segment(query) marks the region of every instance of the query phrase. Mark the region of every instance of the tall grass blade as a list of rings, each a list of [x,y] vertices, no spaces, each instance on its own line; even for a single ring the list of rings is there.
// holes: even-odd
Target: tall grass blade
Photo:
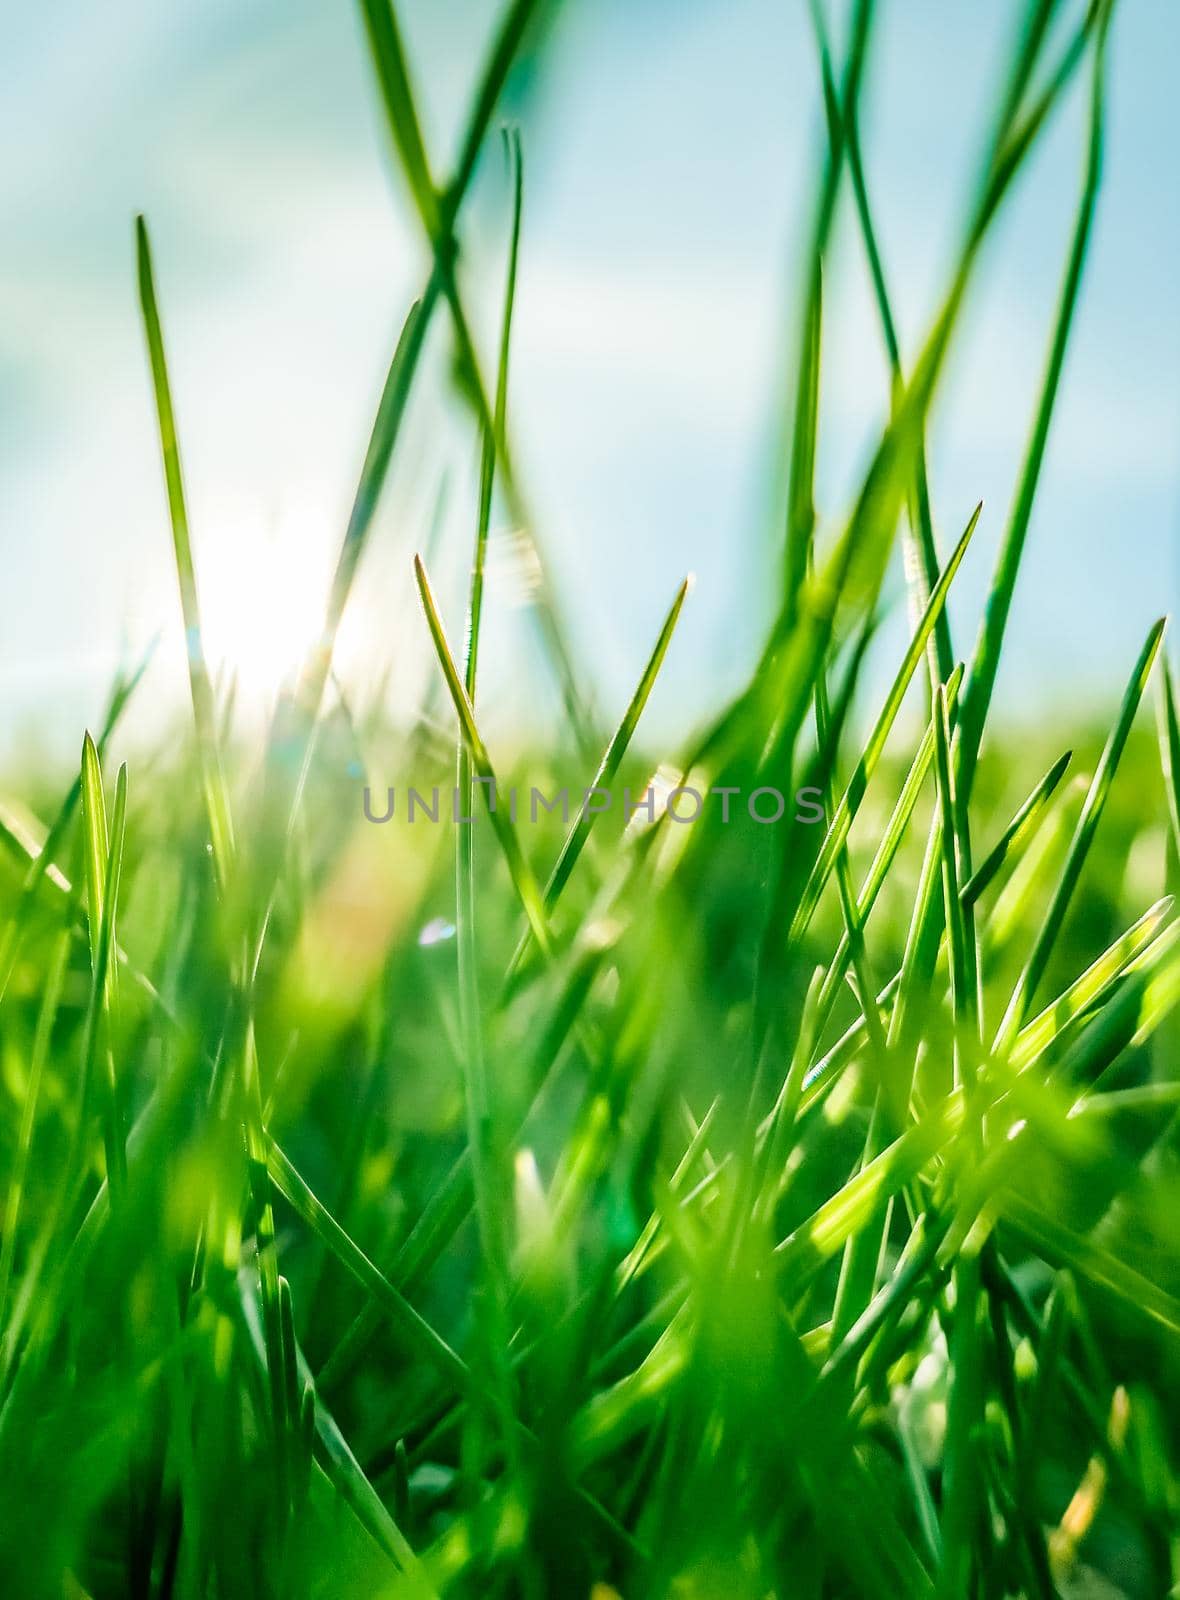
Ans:
[[[139,292],[154,389],[185,636],[198,753],[216,875],[223,893],[230,881],[234,842],[228,794],[221,763],[215,702],[204,649],[201,617],[169,378],[167,369],[146,222],[142,216],[136,218],[136,234]]]
[[[1103,27],[1094,59],[1087,149],[1082,191],[1074,226],[1044,376],[1010,517],[1006,528],[964,694],[963,720],[958,752],[957,777],[964,796],[970,795],[987,715],[999,666],[1000,655],[1030,522],[1090,241],[1101,173],[1103,145],[1104,31]]]

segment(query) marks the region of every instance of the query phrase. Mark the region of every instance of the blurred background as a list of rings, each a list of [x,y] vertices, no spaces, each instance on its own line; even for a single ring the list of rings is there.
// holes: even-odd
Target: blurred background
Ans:
[[[0,273],[0,759],[73,759],[83,723],[96,718],[116,666],[162,634],[133,727],[156,734],[186,701],[179,603],[135,284],[132,217],[143,209],[152,231],[210,653],[247,708],[264,706],[314,634],[393,343],[428,260],[391,157],[356,6],[333,0],[213,0],[178,8],[140,0],[33,7],[7,1],[0,58]],[[663,737],[695,725],[739,685],[760,644],[778,559],[777,452],[821,125],[816,54],[804,0],[566,0],[508,98],[523,137],[526,194],[509,403],[516,450],[582,677],[606,712],[618,712],[684,572],[699,581],[644,727]],[[1136,0],[1120,8],[1112,37],[1106,182],[998,691],[1001,719],[1088,715],[1118,691],[1151,618],[1180,599],[1180,187],[1175,180],[1180,9],[1170,0]],[[944,551],[981,496],[985,515],[956,591],[960,649],[973,632],[1023,449],[1080,181],[1086,77],[1082,74],[989,245],[929,440],[935,516]],[[908,359],[940,297],[1017,16],[1001,0],[892,0],[883,6],[862,101],[867,177]],[[449,385],[445,319],[440,318],[338,654],[346,691],[416,705],[432,665],[409,571],[412,550],[428,547],[455,637],[475,509],[477,443]],[[826,296],[820,516],[840,517],[888,403],[887,369],[853,216],[844,212]],[[414,0],[401,8],[436,179],[445,177],[498,6],[481,0]],[[557,701],[524,614],[530,585],[502,516],[494,526],[483,695],[492,730],[542,728]],[[510,205],[507,166],[490,146],[461,219],[462,263],[484,353],[493,349]],[[892,658],[904,619],[900,572],[882,648]]]

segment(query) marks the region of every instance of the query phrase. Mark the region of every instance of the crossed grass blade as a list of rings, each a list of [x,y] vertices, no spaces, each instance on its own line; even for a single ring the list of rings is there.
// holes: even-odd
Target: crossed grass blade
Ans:
[[[548,955],[552,945],[543,894],[524,852],[514,825],[508,813],[497,801],[496,776],[485,745],[477,727],[473,706],[455,662],[421,557],[415,556],[414,570],[426,620],[459,724],[462,737],[470,755],[475,775],[481,784],[488,814],[533,936],[543,954]]]
[[[535,523],[515,471],[505,429],[496,430],[494,406],[485,384],[455,271],[455,223],[474,172],[478,153],[509,73],[524,40],[532,14],[541,8],[534,0],[509,0],[473,99],[458,168],[442,205],[429,171],[409,68],[392,0],[361,0],[379,83],[399,158],[406,174],[433,260],[425,300],[428,315],[440,293],[448,305],[455,339],[463,397],[471,402],[479,429],[493,440],[504,482],[504,490],[539,579],[534,604],[543,643],[553,661],[567,713],[582,749],[594,750],[593,721],[581,695],[565,628],[536,542]]]

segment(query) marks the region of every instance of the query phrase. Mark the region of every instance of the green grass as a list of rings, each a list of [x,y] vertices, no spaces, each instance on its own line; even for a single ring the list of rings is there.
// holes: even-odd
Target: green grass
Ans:
[[[520,141],[509,138],[512,212],[493,382],[486,382],[458,271],[460,217],[502,94],[546,8],[508,4],[479,78],[452,179],[436,180],[391,0],[362,0],[377,86],[430,265],[392,357],[315,648],[278,708],[261,756],[238,743],[205,658],[199,601],[200,531],[188,528],[177,432],[185,379],[166,367],[167,284],[137,223],[138,273],[192,690],[193,730],[177,749],[113,759],[143,668],[120,681],[63,797],[42,778],[0,815],[0,1590],[15,1596],[358,1596],[970,1597],[1180,1593],[1179,1445],[1170,1401],[1180,1375],[1177,1022],[1180,727],[1160,623],[1110,698],[1110,726],[1008,740],[989,715],[1085,267],[1102,170],[1104,54],[1113,4],[1027,6],[958,255],[924,341],[908,358],[900,347],[860,149],[857,107],[880,21],[858,0],[843,65],[813,5],[828,141],[804,272],[789,407],[776,613],[747,686],[680,750],[653,749],[641,717],[658,677],[675,672],[682,585],[606,733],[547,579],[531,612],[566,711],[565,733],[544,759],[485,742],[479,669],[487,540],[498,508],[527,531],[529,563],[546,572],[511,434],[509,364],[518,261],[528,242]],[[1090,74],[1082,183],[1028,440],[975,649],[960,655],[946,603],[983,510],[955,509],[959,541],[942,556],[926,479],[926,426],[989,231],[1070,84]],[[441,324],[481,453],[466,618],[450,617],[417,558],[423,627],[454,737],[448,753],[425,728],[355,715],[331,690],[333,653],[433,325]],[[816,509],[814,461],[823,421],[824,274],[845,183],[879,315],[889,417],[850,507]],[[609,813],[532,825],[503,803],[510,784],[643,789],[657,764],[698,787],[815,787],[824,825],[723,823],[715,804],[692,826]],[[375,771],[459,795],[469,827],[364,822],[361,785]],[[863,671],[901,542],[917,621],[882,696]],[[1144,725],[1154,677],[1159,728]]]

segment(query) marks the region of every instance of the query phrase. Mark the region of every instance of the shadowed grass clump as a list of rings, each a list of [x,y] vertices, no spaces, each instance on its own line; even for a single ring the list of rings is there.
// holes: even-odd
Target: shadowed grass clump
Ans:
[[[138,273],[192,688],[193,734],[179,758],[111,758],[141,671],[116,683],[76,780],[56,806],[0,812],[0,1021],[6,1113],[0,1151],[0,1587],[11,1596],[841,1596],[1166,1595],[1180,1582],[1175,1393],[1180,1335],[1176,1048],[1180,945],[1171,897],[1180,849],[1180,721],[1159,623],[1113,693],[1110,729],[1007,743],[988,718],[1087,256],[1102,166],[1104,58],[1113,0],[1095,0],[1055,24],[1052,0],[1027,5],[958,254],[922,345],[901,351],[861,157],[856,107],[872,58],[873,4],[856,0],[843,65],[813,5],[827,142],[799,308],[775,612],[747,686],[680,750],[643,748],[642,714],[658,676],[675,671],[682,584],[655,639],[635,647],[633,696],[601,729],[548,579],[509,430],[509,362],[524,195],[519,141],[509,136],[512,212],[494,372],[488,382],[465,309],[458,225],[498,102],[546,7],[513,0],[494,35],[449,183],[434,178],[392,0],[361,0],[379,92],[429,264],[391,360],[317,641],[258,754],[236,742],[202,644],[199,529],[190,536],[164,331],[146,224],[137,222]],[[984,510],[955,507],[957,543],[942,556],[926,479],[926,426],[988,233],[1071,84],[1086,77],[1089,108],[1081,187],[1028,441],[974,650],[958,654],[946,605]],[[433,324],[442,324],[481,459],[465,619],[448,615],[421,557],[414,569],[447,726],[356,715],[336,692],[331,663]],[[826,258],[846,182],[879,314],[889,417],[841,517],[816,510]],[[536,626],[565,709],[562,733],[542,764],[485,740],[479,670],[489,536],[497,506],[520,528]],[[907,545],[913,632],[882,693],[863,670],[899,544]],[[409,826],[402,790],[383,808],[377,770],[443,793],[440,825]],[[509,802],[543,785],[574,797],[565,821]],[[641,803],[627,823],[577,797],[625,785]],[[757,790],[809,797],[763,826],[744,803]],[[678,826],[676,789],[714,790],[696,821]],[[1155,677],[1158,738],[1140,714]]]

